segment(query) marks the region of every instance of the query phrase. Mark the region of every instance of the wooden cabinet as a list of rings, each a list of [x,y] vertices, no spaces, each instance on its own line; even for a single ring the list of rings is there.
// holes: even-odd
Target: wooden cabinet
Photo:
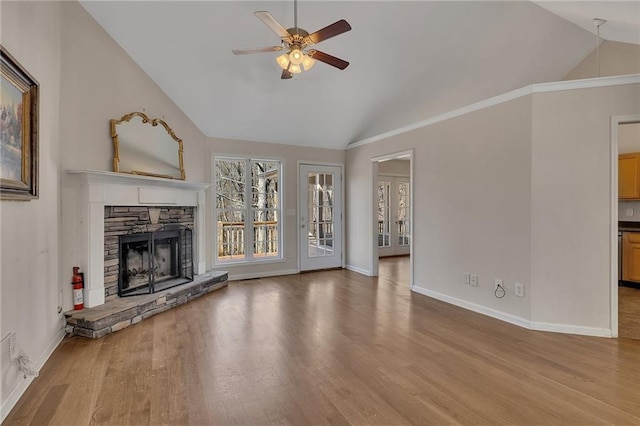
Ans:
[[[623,232],[623,246],[622,251],[623,255],[622,270],[622,280],[627,281],[640,282],[640,232]]]
[[[640,153],[619,154],[618,167],[618,199],[640,199]]]

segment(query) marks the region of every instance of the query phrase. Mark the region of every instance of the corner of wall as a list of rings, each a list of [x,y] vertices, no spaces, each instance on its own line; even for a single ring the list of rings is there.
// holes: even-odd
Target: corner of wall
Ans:
[[[562,80],[574,80],[598,77],[627,75],[640,73],[640,45],[605,40],[601,43],[597,54],[595,49],[590,53],[565,76]],[[598,67],[601,75],[596,75]],[[597,57],[599,60],[599,66],[596,62]]]

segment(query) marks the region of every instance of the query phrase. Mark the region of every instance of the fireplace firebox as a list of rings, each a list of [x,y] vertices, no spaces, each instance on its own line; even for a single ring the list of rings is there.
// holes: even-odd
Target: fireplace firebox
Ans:
[[[118,295],[122,297],[153,293],[192,281],[193,281],[193,237],[191,229],[180,225],[166,225],[152,232],[139,232],[119,236],[119,251],[120,255],[119,264]]]

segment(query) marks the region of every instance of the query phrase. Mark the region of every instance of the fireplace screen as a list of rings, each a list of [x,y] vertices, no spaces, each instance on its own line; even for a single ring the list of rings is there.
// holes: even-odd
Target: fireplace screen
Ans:
[[[192,230],[178,225],[167,225],[153,232],[138,233],[120,236],[119,241],[120,250],[118,292],[119,296],[128,296],[152,293],[192,281],[193,277],[193,269]]]

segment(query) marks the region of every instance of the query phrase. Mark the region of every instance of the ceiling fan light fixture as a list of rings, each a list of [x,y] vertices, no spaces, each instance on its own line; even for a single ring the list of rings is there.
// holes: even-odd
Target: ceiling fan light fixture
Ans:
[[[314,66],[315,62],[319,61],[344,71],[349,62],[314,49],[309,49],[310,46],[344,33],[352,29],[348,22],[343,19],[337,21],[311,34],[298,26],[297,17],[297,0],[294,0],[294,26],[287,29],[280,23],[267,11],[257,11],[253,14],[280,37],[280,45],[267,47],[248,49],[232,49],[233,55],[242,55],[266,52],[282,52],[276,59],[278,66],[282,68],[281,79],[286,80],[291,79],[293,75],[309,70]]]
[[[307,71],[312,68],[315,63],[315,60],[311,57],[305,54],[303,58],[302,65],[305,71]]]
[[[293,48],[289,54],[289,59],[293,65],[298,65],[302,64],[305,55],[304,54],[300,49],[296,48]]]
[[[290,62],[289,57],[289,55],[285,53],[277,57],[276,60],[277,64],[284,70],[288,70]]]
[[[292,63],[289,67],[288,70],[290,73],[294,74],[298,74],[302,72],[301,66]]]

